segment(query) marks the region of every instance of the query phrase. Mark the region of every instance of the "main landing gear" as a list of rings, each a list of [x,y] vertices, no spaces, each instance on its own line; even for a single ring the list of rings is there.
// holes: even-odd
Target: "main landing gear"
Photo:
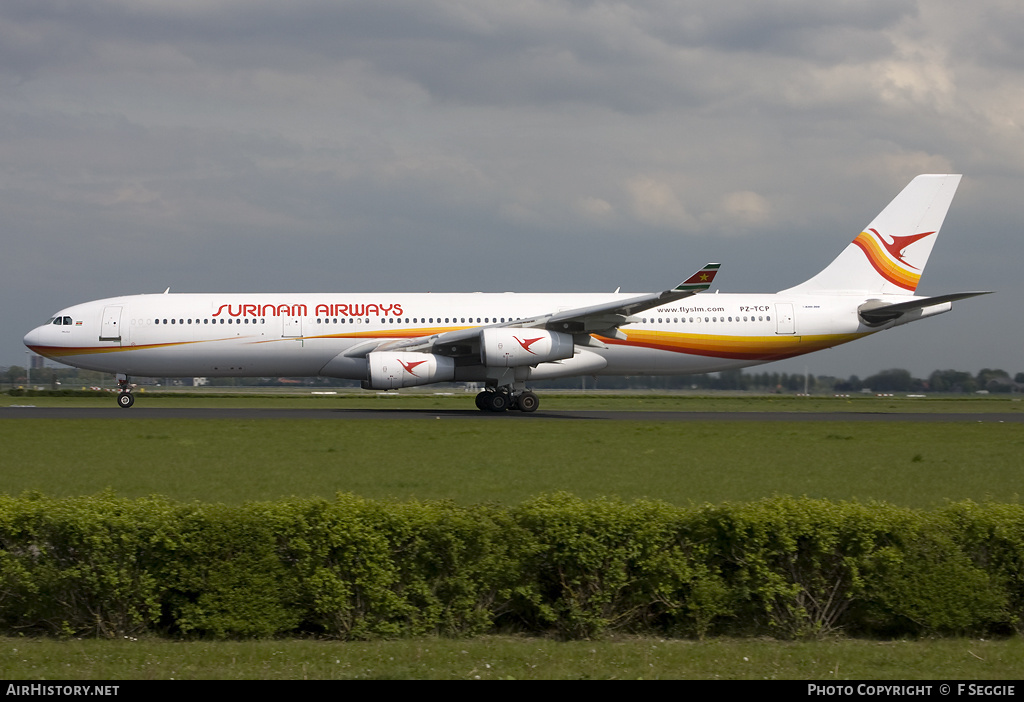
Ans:
[[[539,405],[539,399],[536,394],[528,390],[517,393],[505,389],[481,391],[476,397],[476,405],[481,411],[502,412],[509,410],[517,410],[528,413],[535,412]]]
[[[131,385],[127,375],[118,373],[116,377],[120,390],[117,399],[118,406],[124,408],[130,408],[134,403],[134,397],[131,392]]]

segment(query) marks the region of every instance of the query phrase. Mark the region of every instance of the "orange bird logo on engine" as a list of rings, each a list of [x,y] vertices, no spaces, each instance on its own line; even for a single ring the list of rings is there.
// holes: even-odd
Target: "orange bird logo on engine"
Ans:
[[[412,371],[419,365],[427,361],[415,361],[406,363],[400,359],[398,359],[399,362],[408,373],[417,377],[417,374]]]
[[[513,337],[520,345],[524,350],[531,354],[536,355],[536,353],[531,350],[530,346],[539,341],[544,337],[540,337],[531,339],[520,339],[514,336]]]

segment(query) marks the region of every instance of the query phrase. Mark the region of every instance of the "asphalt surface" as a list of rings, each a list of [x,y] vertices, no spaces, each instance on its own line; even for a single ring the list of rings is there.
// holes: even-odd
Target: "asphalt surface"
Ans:
[[[539,411],[529,414],[513,411],[501,413],[482,412],[476,409],[454,410],[355,409],[151,408],[136,406],[126,409],[117,407],[99,408],[34,407],[27,401],[24,405],[0,408],[0,419],[114,419],[118,420],[147,419],[165,420],[188,419],[278,420],[283,419],[381,420],[392,419],[475,419],[483,421],[534,421],[540,419],[681,422],[777,421],[796,422],[937,422],[1024,423],[1024,413],[810,412],[716,412],[682,411]]]

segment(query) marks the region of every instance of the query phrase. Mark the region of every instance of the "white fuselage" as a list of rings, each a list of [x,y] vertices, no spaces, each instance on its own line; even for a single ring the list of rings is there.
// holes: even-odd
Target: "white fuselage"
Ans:
[[[498,325],[559,310],[580,308],[631,296],[626,294],[493,294],[383,293],[379,294],[158,294],[126,296],[84,303],[61,310],[52,321],[26,334],[25,344],[42,356],[76,367],[135,376],[327,376],[367,380],[366,358],[352,352],[359,344],[424,337],[460,329]],[[896,325],[867,326],[858,318],[857,308],[873,296],[858,295],[740,294],[702,293],[637,315],[620,328],[624,339],[597,337],[569,362],[541,363],[530,379],[579,375],[669,375],[707,372],[754,365],[832,347]],[[456,370],[455,380],[478,380],[483,372],[479,364]],[[947,303],[919,311],[898,323],[945,311],[951,306]],[[891,303],[914,298],[885,296]]]

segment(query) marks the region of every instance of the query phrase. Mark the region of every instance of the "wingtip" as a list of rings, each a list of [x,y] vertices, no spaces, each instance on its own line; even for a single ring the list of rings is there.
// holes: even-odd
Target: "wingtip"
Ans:
[[[710,287],[720,267],[720,263],[709,263],[675,288],[677,290],[706,290]]]

